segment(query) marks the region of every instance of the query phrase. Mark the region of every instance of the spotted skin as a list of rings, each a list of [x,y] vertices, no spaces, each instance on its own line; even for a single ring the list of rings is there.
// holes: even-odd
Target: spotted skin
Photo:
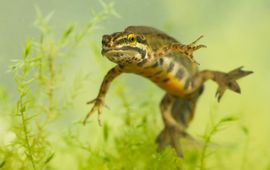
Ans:
[[[129,26],[124,31],[114,33],[110,35],[104,35],[102,39],[102,49],[101,53],[117,65],[109,71],[102,82],[98,95],[95,100],[87,103],[94,103],[92,108],[84,120],[84,125],[87,121],[88,117],[97,111],[99,116],[104,105],[105,96],[112,81],[122,73],[133,73],[145,77],[157,85],[166,92],[160,104],[160,109],[164,124],[164,128],[158,136],[157,141],[160,151],[168,145],[172,146],[180,157],[183,155],[179,140],[182,137],[190,137],[186,131],[190,121],[193,119],[197,101],[203,90],[204,82],[211,80],[217,83],[218,88],[216,96],[219,102],[227,88],[228,89],[240,94],[240,86],[235,81],[252,73],[252,71],[245,71],[240,67],[227,73],[224,72],[208,70],[198,71],[198,64],[193,57],[193,52],[207,46],[201,45],[196,45],[202,36],[193,42],[187,45],[181,43],[172,37],[161,31],[151,27],[143,26]]]

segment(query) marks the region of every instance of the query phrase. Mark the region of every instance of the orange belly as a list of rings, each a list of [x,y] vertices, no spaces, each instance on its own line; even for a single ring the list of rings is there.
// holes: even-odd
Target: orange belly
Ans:
[[[179,96],[184,96],[185,94],[185,83],[188,78],[189,78],[190,75],[187,71],[181,79],[177,79],[175,76],[175,71],[169,72],[168,73],[167,68],[157,67],[158,68],[144,67],[145,68],[139,67],[128,66],[130,67],[125,66],[125,72],[134,73],[138,75],[142,76],[148,79],[149,79],[157,85],[162,89],[167,92],[174,95]]]
[[[175,78],[175,77],[170,74],[169,74],[165,77],[160,78],[162,79],[158,79],[152,80],[152,81],[167,92],[174,95],[179,96],[183,96],[185,95],[185,91],[184,87],[185,85],[185,81],[186,79],[179,80]],[[165,78],[169,79],[165,82],[163,81],[159,81],[162,80],[167,79]]]

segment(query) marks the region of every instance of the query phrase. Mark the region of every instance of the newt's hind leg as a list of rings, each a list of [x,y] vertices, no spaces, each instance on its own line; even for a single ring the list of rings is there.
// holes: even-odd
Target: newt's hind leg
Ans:
[[[218,71],[206,70],[198,72],[192,79],[192,81],[187,81],[186,85],[185,86],[186,94],[194,93],[195,90],[196,92],[198,88],[202,86],[205,81],[210,80],[215,81],[218,85],[218,89],[216,93],[216,96],[219,102],[226,89],[228,89],[237,93],[241,93],[240,87],[236,81],[237,80],[250,74],[254,72],[250,71],[246,71],[241,69],[244,67],[240,67],[230,71],[227,73]]]
[[[172,145],[176,151],[176,153],[180,156],[182,156],[182,152],[180,144],[178,140],[177,140],[179,137],[179,133],[176,132],[184,132],[184,127],[182,127],[180,123],[179,125],[174,118],[171,112],[173,105],[176,99],[177,98],[169,94],[166,94],[161,101],[160,106],[160,108],[164,124],[165,127],[164,128],[157,138],[158,148],[158,150],[162,150],[168,145]]]
[[[156,140],[158,144],[158,149],[159,151],[163,150],[166,146],[171,145],[175,150],[178,156],[182,157],[183,155],[180,142],[180,138],[191,138],[187,132],[185,131],[188,126],[189,122],[192,120],[194,113],[197,100],[201,93],[202,93],[203,87],[201,87],[198,91],[188,98],[185,98],[175,97],[168,94],[165,95],[160,104],[160,107],[165,127],[164,128],[159,135]],[[168,121],[168,119],[173,119],[173,122],[177,124],[177,126],[176,126]]]

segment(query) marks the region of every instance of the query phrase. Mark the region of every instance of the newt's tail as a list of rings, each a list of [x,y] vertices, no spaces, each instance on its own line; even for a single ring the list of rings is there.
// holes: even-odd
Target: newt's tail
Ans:
[[[242,70],[243,66],[240,67],[235,69],[231,71],[226,74],[220,74],[220,77],[218,74],[215,81],[219,84],[219,86],[216,93],[216,97],[217,97],[218,101],[218,103],[225,92],[227,88],[237,93],[241,93],[241,90],[239,84],[235,81],[250,74],[254,72],[252,71],[246,71]]]

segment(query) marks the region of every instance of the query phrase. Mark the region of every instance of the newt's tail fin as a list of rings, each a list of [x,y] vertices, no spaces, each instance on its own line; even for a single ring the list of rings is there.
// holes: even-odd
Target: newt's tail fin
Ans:
[[[237,93],[241,93],[241,91],[240,87],[236,81],[237,80],[250,74],[254,72],[252,71],[246,71],[242,70],[243,66],[240,67],[235,69],[231,71],[226,74],[224,75],[226,76],[217,77],[217,79],[216,81],[218,82],[219,86],[216,93],[216,97],[217,97],[218,101],[218,103],[226,90],[227,89],[229,89]]]

